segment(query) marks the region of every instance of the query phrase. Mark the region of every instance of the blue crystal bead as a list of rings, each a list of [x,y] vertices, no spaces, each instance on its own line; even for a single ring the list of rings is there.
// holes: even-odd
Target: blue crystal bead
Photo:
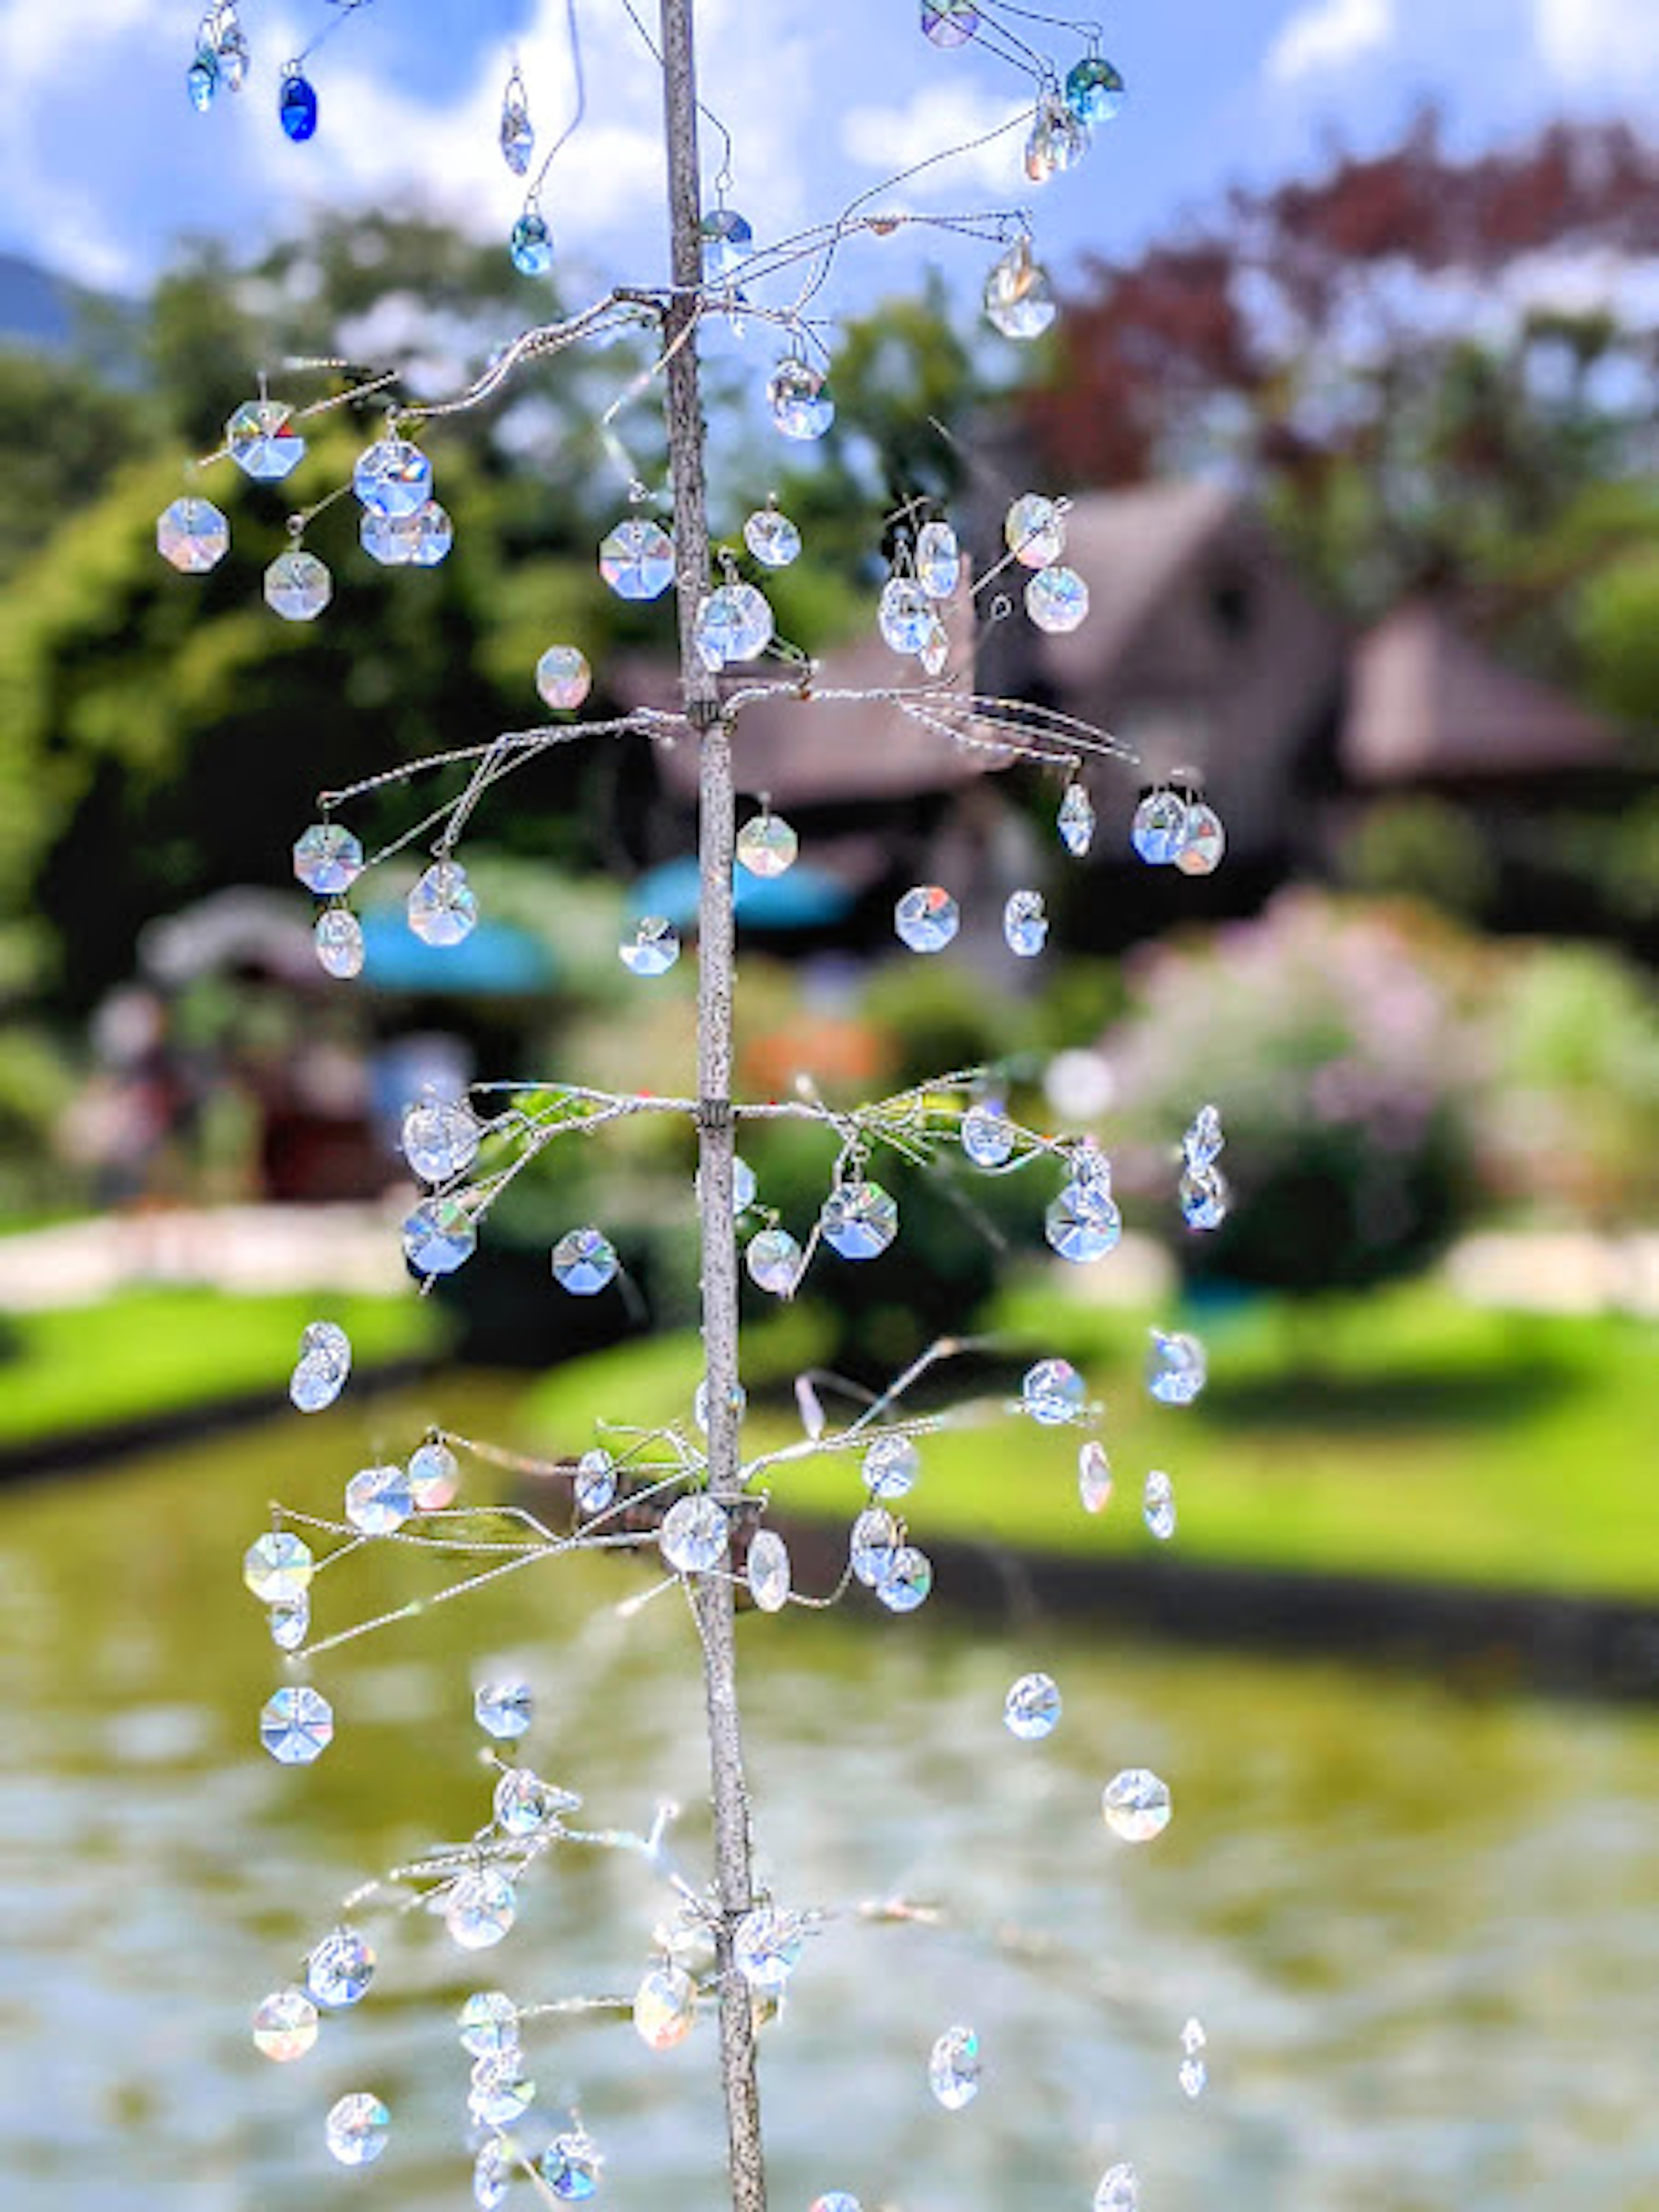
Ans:
[[[732,276],[753,244],[754,232],[747,219],[735,210],[721,207],[712,210],[702,219],[699,230],[706,281],[714,285],[724,285]]]
[[[509,240],[509,255],[514,267],[520,274],[534,276],[544,276],[551,271],[554,256],[552,240],[549,227],[540,214],[532,210],[523,214],[514,224]]]
[[[1187,1405],[1198,1398],[1208,1375],[1206,1356],[1200,1340],[1189,1334],[1152,1329],[1147,1359],[1146,1386],[1150,1395],[1165,1405]]]
[[[377,515],[394,519],[416,516],[431,497],[432,463],[418,447],[395,434],[389,434],[368,447],[357,459],[353,474],[353,490],[363,507]],[[412,558],[413,543],[402,558]]]
[[[285,133],[294,143],[304,143],[315,134],[318,118],[318,101],[314,88],[297,69],[293,68],[283,77],[279,95],[279,119]]]
[[[1114,119],[1121,111],[1127,91],[1121,72],[1101,57],[1091,54],[1079,62],[1067,74],[1064,86],[1065,100],[1074,116],[1083,124],[1092,125]]]
[[[533,1697],[529,1685],[519,1678],[484,1682],[475,1693],[475,1718],[486,1733],[499,1740],[514,1740],[528,1731],[533,1715]]]
[[[186,73],[186,89],[191,106],[199,112],[205,112],[212,103],[219,82],[219,69],[217,58],[211,48],[205,46],[198,49]]]
[[[556,1279],[566,1291],[577,1296],[594,1296],[605,1290],[618,1273],[618,1260],[615,1249],[598,1229],[589,1226],[571,1230],[555,1244],[551,1256],[551,1270]]]
[[[568,2133],[559,2136],[542,2154],[538,2168],[541,2178],[556,2199],[563,2202],[580,2202],[593,2197],[597,2190],[602,2160],[595,2145],[583,2133]]]

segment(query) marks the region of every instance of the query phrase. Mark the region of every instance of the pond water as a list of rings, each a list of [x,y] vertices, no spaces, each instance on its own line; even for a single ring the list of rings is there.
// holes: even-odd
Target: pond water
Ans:
[[[796,2212],[830,2188],[905,2212],[1082,2208],[1107,2164],[1131,2159],[1149,2212],[1546,2212],[1568,2202],[1620,2212],[1659,2203],[1650,2033],[1659,1961],[1654,1720],[1632,1711],[1468,1698],[1425,1678],[1154,1646],[1115,1637],[1110,1620],[971,1620],[937,1602],[908,1620],[863,1612],[747,1619],[741,1630],[757,1816],[766,1869],[786,1902],[839,1907],[899,1895],[941,1907],[939,1924],[826,1921],[763,2047],[775,2208]],[[468,2206],[465,2066],[453,2015],[468,1990],[499,1985],[523,2002],[633,1989],[669,1894],[625,1853],[562,1851],[540,1866],[506,1944],[469,1957],[424,1914],[366,1922],[381,1954],[375,1989],[297,2065],[275,2067],[252,2051],[247,2021],[363,1878],[486,1817],[471,1681],[490,1657],[521,1659],[539,1697],[524,1757],[582,1796],[595,1825],[644,1826],[660,1797],[696,1805],[702,1783],[700,1698],[688,1618],[674,1596],[620,1616],[642,1575],[620,1560],[553,1562],[316,1662],[340,1735],[314,1768],[279,1770],[253,1742],[254,1716],[279,1674],[238,1565],[272,1497],[330,1512],[351,1468],[409,1443],[432,1407],[369,1402],[0,1498],[0,2205],[107,2212],[234,2212],[290,2205]],[[526,2140],[544,2142],[574,2100],[608,2157],[600,2202],[622,2212],[721,2204],[710,2022],[671,2054],[647,2054],[628,2027],[591,2013],[526,2029],[538,2097]],[[386,2156],[368,2174],[338,2168],[322,2144],[328,2105],[357,2087],[382,2095],[395,2123]],[[1175,1819],[1153,1844],[1122,1845],[1100,1820],[1102,1784],[1142,1764],[1170,1782]],[[953,2022],[977,2029],[986,2071],[977,2102],[947,2114],[927,2094],[927,2048]],[[1066,1710],[1051,1739],[1019,1744],[1000,1722],[1008,1681],[1037,1666],[1058,1678]],[[406,1595],[381,1550],[319,1587],[358,1617]],[[472,1382],[447,1395],[447,1417],[476,1434],[510,1430],[507,1395]],[[1211,2087],[1194,2104],[1176,2086],[1182,2024],[1195,2013],[1207,2029]],[[707,1837],[690,1813],[676,1833],[688,1869],[702,1864]]]

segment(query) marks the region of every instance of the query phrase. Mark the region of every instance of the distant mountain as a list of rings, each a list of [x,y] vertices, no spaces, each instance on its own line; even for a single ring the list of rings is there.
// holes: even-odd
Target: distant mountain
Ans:
[[[139,310],[134,302],[97,292],[59,276],[40,264],[18,254],[0,252],[0,345],[81,355],[120,379],[132,371],[134,349],[125,341]]]

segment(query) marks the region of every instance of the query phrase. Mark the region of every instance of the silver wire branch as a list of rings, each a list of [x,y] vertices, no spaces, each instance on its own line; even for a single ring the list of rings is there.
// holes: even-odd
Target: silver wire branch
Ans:
[[[574,100],[572,116],[548,150],[526,194],[526,206],[538,203],[542,188],[554,159],[580,128],[586,113],[586,85],[583,54],[575,0],[567,0],[567,23],[574,82]]]

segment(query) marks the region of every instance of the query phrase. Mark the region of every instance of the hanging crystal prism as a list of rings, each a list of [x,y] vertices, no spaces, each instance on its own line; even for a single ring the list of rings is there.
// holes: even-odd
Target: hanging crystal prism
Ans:
[[[307,1686],[297,1685],[279,1689],[266,1703],[260,1714],[259,1734],[262,1745],[273,1759],[284,1765],[313,1764],[333,1741],[334,1722],[331,1708],[321,1694]]]
[[[386,2148],[391,2118],[386,2104],[368,2092],[356,2092],[340,2098],[331,2108],[325,2122],[325,2142],[330,2154],[337,2162],[354,2168],[374,2162]]]
[[[407,923],[413,934],[431,946],[447,948],[460,944],[476,927],[478,917],[477,902],[463,864],[444,857],[434,861],[423,872],[410,893],[406,903]]]
[[[232,459],[249,477],[260,481],[276,481],[286,477],[305,455],[306,441],[291,426],[293,409],[280,402],[264,398],[243,403],[228,419],[225,427],[225,444]]]
[[[318,120],[318,100],[314,88],[302,73],[298,62],[285,63],[279,85],[279,119],[284,133],[295,143],[307,142],[315,134]]]
[[[1103,1814],[1108,1826],[1123,1840],[1140,1843],[1153,1838],[1167,1826],[1172,1810],[1169,1788],[1155,1773],[1143,1768],[1121,1771],[1107,1785],[1103,1794]]]
[[[763,594],[751,584],[738,582],[721,585],[702,600],[695,617],[694,639],[704,665],[713,673],[729,665],[755,659],[771,641],[775,629],[772,608]]]
[[[926,674],[937,678],[943,672],[949,660],[950,650],[950,635],[936,612],[931,621],[918,656]]]
[[[639,921],[633,940],[624,941],[618,948],[619,958],[633,974],[648,979],[662,975],[675,965],[680,957],[681,945],[678,932],[672,922],[662,916],[647,916]]]
[[[552,1248],[551,1269],[555,1279],[568,1294],[593,1297],[609,1286],[619,1272],[619,1261],[614,1245],[596,1228],[586,1226],[568,1231]]]
[[[748,873],[763,879],[776,878],[789,869],[799,854],[799,836],[791,824],[769,810],[746,821],[736,836],[736,859]]]
[[[1143,1487],[1142,1511],[1144,1522],[1151,1534],[1158,1541],[1168,1542],[1176,1533],[1177,1518],[1173,1485],[1168,1474],[1162,1470],[1151,1470],[1146,1476]]]
[[[881,592],[878,613],[878,628],[884,642],[896,653],[913,656],[925,649],[936,619],[933,603],[918,580],[909,575],[890,576]]]
[[[768,568],[781,568],[789,566],[799,557],[803,543],[797,525],[772,506],[751,513],[744,524],[744,542],[752,556]]]
[[[366,509],[360,520],[359,536],[363,550],[383,566],[412,565],[419,544],[422,526],[417,513],[393,517]]]
[[[315,620],[327,606],[332,596],[331,574],[319,559],[303,550],[296,549],[278,555],[264,572],[263,588],[267,605],[283,619],[295,622]]]
[[[456,1272],[471,1258],[477,1244],[477,1229],[469,1212],[457,1199],[434,1197],[416,1208],[403,1223],[402,1243],[407,1261],[414,1272],[422,1278]]]
[[[790,1233],[780,1228],[768,1228],[756,1234],[745,1249],[744,1264],[751,1279],[758,1287],[782,1298],[793,1296],[799,1274],[803,1257],[801,1247]]]
[[[1049,927],[1042,895],[1032,890],[1018,890],[1012,894],[1006,903],[1003,925],[1006,941],[1017,957],[1035,957],[1043,952]]]
[[[887,1577],[899,1545],[899,1528],[894,1516],[883,1507],[871,1506],[860,1512],[853,1522],[849,1540],[849,1565],[854,1577],[866,1587],[874,1589]]]
[[[325,822],[308,826],[294,845],[292,859],[294,874],[302,884],[321,896],[347,891],[363,872],[364,852],[359,839],[341,823]]]
[[[730,284],[754,243],[753,227],[738,211],[719,205],[702,218],[699,230],[705,281],[713,287],[725,289]]]
[[[480,2127],[504,2128],[524,2114],[534,2100],[537,2085],[524,2074],[522,2054],[516,2046],[510,2051],[477,2057],[473,2066],[468,2095],[469,2117]]]
[[[497,139],[504,161],[513,175],[522,178],[527,173],[534,151],[535,136],[528,111],[527,94],[519,64],[514,61],[503,94]]]
[[[1126,96],[1125,81],[1115,66],[1097,54],[1091,54],[1076,63],[1066,77],[1064,89],[1066,104],[1080,123],[1091,126],[1112,120],[1120,113]]]
[[[799,441],[813,441],[823,436],[834,422],[836,410],[822,374],[793,355],[778,363],[768,384],[768,401],[776,426],[784,434]]]
[[[1181,842],[1173,859],[1178,870],[1188,876],[1205,876],[1213,872],[1224,855],[1226,842],[1224,826],[1212,808],[1201,799],[1188,805]]]
[[[790,1557],[783,1539],[775,1531],[761,1528],[751,1539],[746,1568],[746,1579],[752,1600],[759,1610],[769,1613],[780,1612],[787,1602],[791,1593],[792,1575]]]
[[[191,106],[198,112],[206,112],[210,106],[218,87],[220,72],[216,52],[210,44],[199,44],[186,72],[186,92]]]
[[[1225,1142],[1219,1110],[1212,1102],[1200,1106],[1182,1138],[1182,1155],[1188,1169],[1197,1172],[1215,1165]]]
[[[416,527],[414,548],[411,556],[412,565],[425,568],[437,566],[447,557],[453,546],[454,535],[453,520],[438,501],[428,499],[413,518]]]
[[[1077,165],[1089,149],[1089,131],[1062,99],[1048,93],[1039,101],[1024,152],[1024,171],[1030,180],[1039,185]]]
[[[1190,1169],[1181,1177],[1178,1194],[1182,1213],[1188,1227],[1198,1232],[1213,1231],[1224,1224],[1229,1209],[1230,1193],[1226,1179],[1217,1168]]]
[[[1061,1425],[1078,1420],[1084,1410],[1087,1391],[1082,1376],[1068,1361],[1056,1358],[1038,1362],[1026,1373],[1022,1384],[1022,1409],[1042,1425]]]
[[[929,2057],[928,2082],[935,2100],[948,2112],[962,2109],[977,2096],[980,2087],[981,2065],[977,2036],[971,2028],[960,2026],[951,2027],[935,2041]]]
[[[224,557],[231,541],[227,517],[209,501],[188,495],[172,502],[157,519],[156,547],[164,559],[181,574],[203,574],[211,569]]]
[[[442,1510],[453,1504],[460,1486],[460,1468],[455,1455],[442,1441],[433,1439],[418,1447],[410,1457],[407,1470],[409,1486],[416,1512],[431,1512]]]
[[[1023,234],[990,268],[984,288],[983,306],[987,319],[1001,335],[1018,341],[1032,341],[1042,335],[1054,321],[1058,310],[1048,272],[1032,258],[1030,239]]]
[[[924,524],[918,534],[915,550],[915,580],[930,599],[947,600],[956,592],[960,580],[962,567],[961,548],[955,531],[948,522],[935,520]]]
[[[1081,859],[1090,852],[1096,828],[1096,814],[1086,787],[1079,781],[1067,784],[1056,817],[1056,827],[1062,844],[1072,856]]]
[[[217,9],[212,44],[222,82],[233,94],[240,92],[246,82],[252,58],[249,46],[232,0],[226,0]]]
[[[692,1978],[683,1969],[672,1964],[652,1969],[641,1981],[634,2001],[632,2017],[635,2032],[647,2048],[659,2052],[676,2046],[689,2034],[694,2023],[696,1991]]]
[[[617,597],[632,601],[653,600],[667,590],[674,577],[674,543],[667,532],[657,522],[632,516],[619,522],[607,535],[598,550],[600,574]]]
[[[1024,598],[1027,614],[1036,627],[1048,634],[1062,635],[1076,629],[1088,616],[1091,598],[1086,582],[1074,568],[1058,563],[1042,568],[1026,585]]]
[[[516,1893],[512,1881],[496,1868],[484,1867],[458,1875],[451,1883],[444,1900],[443,1917],[451,1938],[461,1948],[473,1951],[490,1948],[503,1940],[513,1926],[517,1911]]]
[[[401,1122],[399,1146],[412,1172],[420,1181],[434,1185],[446,1183],[465,1173],[477,1156],[482,1133],[478,1121],[465,1102],[444,1098],[430,1092],[408,1107]]]
[[[917,1547],[908,1544],[900,1546],[893,1553],[887,1572],[876,1585],[876,1596],[884,1606],[895,1613],[907,1613],[919,1608],[931,1594],[933,1575],[931,1560]]]
[[[256,1539],[243,1555],[243,1579],[254,1597],[267,1604],[291,1601],[307,1594],[315,1571],[313,1555],[302,1539],[289,1531],[272,1531]]]
[[[1153,1328],[1149,1333],[1151,1340],[1146,1366],[1146,1383],[1149,1393],[1161,1402],[1170,1405],[1190,1404],[1202,1391],[1208,1370],[1202,1345],[1190,1334],[1164,1332]]]
[[[554,250],[550,229],[538,209],[528,206],[514,223],[509,237],[508,254],[515,270],[526,276],[541,276],[549,274],[553,267]]]
[[[768,1904],[753,1907],[738,1920],[732,1938],[732,1962],[752,1989],[775,1993],[783,1988],[798,1966],[804,1948],[805,1929],[799,1915]]]
[[[352,1361],[351,1346],[346,1332],[334,1322],[317,1322],[307,1324],[302,1332],[299,1355],[289,1382],[289,1397],[297,1410],[308,1413],[325,1410],[338,1398],[349,1376]]]
[[[1050,1675],[1036,1671],[1019,1678],[1011,1686],[1005,1700],[1004,1722],[1010,1733],[1023,1741],[1039,1741],[1051,1735],[1061,1715],[1062,1702],[1059,1688]]]
[[[1093,2200],[1093,2212],[1138,2212],[1139,2201],[1137,2179],[1134,2168],[1126,2161],[1113,2166],[1104,2172],[1097,2186]]]
[[[307,1960],[304,1987],[316,2002],[331,2010],[344,2009],[362,2001],[375,1973],[376,1956],[371,1946],[358,1931],[344,1923],[336,1927],[313,1948]]]
[[[1018,1132],[999,1103],[982,1102],[970,1108],[960,1121],[959,1140],[965,1155],[978,1167],[991,1170],[1005,1165],[1014,1152]]]
[[[960,926],[960,911],[956,901],[943,888],[936,885],[915,886],[897,901],[895,910],[896,934],[914,951],[931,954],[941,951],[955,939]]]
[[[305,2055],[316,2043],[319,2033],[319,2017],[316,2006],[302,1990],[289,1988],[272,1994],[262,2001],[253,2014],[252,2041],[261,2054],[278,2063],[289,2063]]]
[[[474,1993],[465,2000],[458,2016],[459,2036],[463,2048],[474,2057],[497,2055],[520,2048],[519,2008],[504,1992],[491,1990]]]
[[[370,444],[359,456],[353,471],[353,489],[359,501],[372,513],[393,519],[414,516],[430,497],[433,472],[429,459],[418,447],[392,432]]]
[[[1005,538],[1008,549],[1024,566],[1041,569],[1060,560],[1066,547],[1066,519],[1059,503],[1036,493],[1028,493],[1012,501],[1005,518]]]
[[[1131,823],[1131,842],[1139,857],[1149,866],[1168,865],[1175,861],[1184,839],[1188,810],[1187,803],[1176,792],[1165,788],[1148,793],[1139,802]]]
[[[362,1534],[373,1536],[392,1534],[413,1515],[415,1503],[408,1485],[406,1468],[394,1462],[359,1470],[347,1484],[344,1500],[344,1518]]]
[[[1078,1465],[1078,1483],[1079,1499],[1085,1511],[1096,1515],[1105,1509],[1112,1495],[1113,1481],[1109,1458],[1103,1447],[1097,1439],[1090,1438],[1079,1449]]]
[[[535,687],[546,706],[556,711],[567,711],[580,707],[588,696],[592,683],[592,670],[586,656],[574,646],[556,643],[540,654],[535,671]]]
[[[1049,1245],[1060,1257],[1077,1264],[1088,1264],[1109,1255],[1121,1241],[1122,1228],[1121,1212],[1109,1195],[1103,1197],[1085,1184],[1073,1182],[1051,1202],[1045,1213],[1045,1234]]]
[[[824,1200],[818,1224],[823,1241],[842,1257],[857,1261],[873,1259],[886,1250],[898,1233],[897,1203],[881,1186],[866,1179],[837,1185]]]
[[[872,1498],[889,1502],[909,1494],[920,1473],[920,1453],[910,1437],[891,1433],[879,1437],[866,1449],[861,1464],[861,1476]]]
[[[921,0],[921,25],[923,34],[938,47],[947,50],[957,48],[971,40],[981,28],[981,15],[973,0]]]
[[[705,1573],[717,1567],[726,1553],[729,1525],[724,1507],[706,1493],[696,1493],[678,1499],[665,1515],[658,1539],[663,1558],[671,1569],[684,1573]]]
[[[516,1741],[528,1731],[534,1716],[533,1695],[528,1684],[520,1677],[510,1677],[481,1682],[475,1692],[474,1712],[477,1723],[495,1741]]]
[[[596,2194],[603,2160],[595,2145],[584,2132],[578,2130],[560,2135],[542,2154],[537,2169],[541,2179],[554,2197],[562,2202],[582,2202]]]
[[[361,975],[364,965],[366,951],[362,928],[356,916],[342,906],[325,909],[317,918],[313,935],[317,959],[325,973],[338,980],[350,980]]]
[[[562,1813],[580,1807],[580,1798],[552,1784],[528,1768],[509,1768],[500,1773],[493,1792],[492,1810],[495,1825],[509,1836],[520,1837],[538,1834],[558,1825]]]

